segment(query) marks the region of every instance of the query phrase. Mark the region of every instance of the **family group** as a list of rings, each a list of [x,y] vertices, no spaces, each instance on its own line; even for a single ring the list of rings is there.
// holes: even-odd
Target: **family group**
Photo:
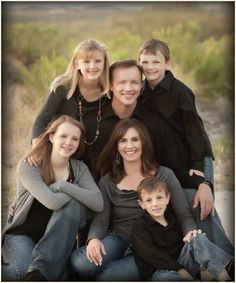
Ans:
[[[18,165],[17,194],[9,209],[7,222],[2,234],[2,281],[11,281],[188,281],[234,281],[234,248],[226,235],[218,215],[214,207],[214,182],[213,165],[214,157],[210,141],[196,108],[195,97],[191,89],[173,75],[170,69],[170,50],[166,43],[158,39],[151,39],[144,42],[140,48],[137,60],[129,59],[112,63],[106,46],[93,38],[79,43],[75,50],[66,70],[51,83],[49,95],[32,125],[32,149],[22,157]]]

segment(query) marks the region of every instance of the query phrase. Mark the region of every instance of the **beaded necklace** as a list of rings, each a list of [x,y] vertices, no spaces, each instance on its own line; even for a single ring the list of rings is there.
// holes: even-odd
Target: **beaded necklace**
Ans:
[[[101,109],[102,95],[100,92],[99,95],[98,110],[96,118],[97,122],[96,130],[94,139],[91,141],[84,140],[85,143],[90,146],[91,145],[95,143],[99,136],[100,132],[100,128],[101,114]],[[83,122],[83,107],[82,102],[84,98],[81,94],[79,94],[78,99],[79,118],[80,122]]]

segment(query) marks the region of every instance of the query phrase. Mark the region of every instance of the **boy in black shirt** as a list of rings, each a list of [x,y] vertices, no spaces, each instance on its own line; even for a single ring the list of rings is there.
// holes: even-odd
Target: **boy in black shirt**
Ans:
[[[213,280],[223,281],[231,279],[226,271],[227,267],[231,265],[232,257],[209,241],[206,237],[200,230],[189,231],[183,239],[183,237],[181,229],[168,205],[170,198],[170,194],[165,182],[161,181],[154,177],[150,177],[143,180],[140,184],[137,189],[140,206],[145,210],[142,216],[137,219],[132,232],[132,241],[135,260],[139,270],[144,279],[150,279],[153,281],[176,281],[193,280],[200,270],[202,280]]]
[[[139,61],[146,78],[142,89],[140,98],[143,104],[144,104],[155,112],[159,113],[181,138],[188,154],[189,162],[189,175],[194,176],[196,175],[205,177],[205,181],[200,180],[197,187],[195,187],[194,178],[191,188],[196,189],[194,197],[194,207],[201,207],[200,216],[201,220],[205,219],[210,213],[214,213],[214,207],[212,191],[213,183],[208,176],[204,176],[204,157],[214,158],[210,142],[205,130],[203,123],[197,112],[195,104],[195,98],[193,92],[182,82],[176,79],[169,69],[170,65],[170,52],[167,44],[160,40],[152,39],[143,43],[139,52]],[[168,164],[166,166],[172,168]]]

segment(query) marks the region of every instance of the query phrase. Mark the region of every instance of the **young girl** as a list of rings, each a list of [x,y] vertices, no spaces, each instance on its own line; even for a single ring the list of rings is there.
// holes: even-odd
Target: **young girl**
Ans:
[[[71,116],[84,123],[86,130],[85,144],[92,147],[92,158],[98,152],[94,152],[93,147],[100,135],[100,123],[102,115],[102,109],[105,104],[110,102],[105,93],[108,93],[109,85],[108,73],[109,69],[110,61],[107,49],[103,44],[93,39],[81,41],[76,48],[69,64],[64,74],[56,78],[52,83],[50,87],[50,93],[34,123],[32,133],[32,142],[34,146],[39,136],[45,129],[50,121],[56,117],[63,114]],[[86,162],[90,169],[90,167],[88,163],[90,160],[86,153]],[[33,160],[32,161],[35,165],[40,163]]]
[[[85,147],[84,142],[85,130],[83,124],[68,116],[62,115],[50,125],[46,131],[39,139],[37,145],[24,158],[19,164],[18,171],[18,184],[14,215],[8,221],[4,230],[3,245],[3,255],[2,274],[3,280],[12,281],[21,281],[28,274],[25,281],[49,281],[57,280],[73,248],[77,232],[85,225],[89,215],[89,209],[99,213],[103,208],[103,203],[102,196],[87,167],[82,161],[75,160],[83,153]],[[24,159],[34,154],[38,154],[43,157],[42,162],[40,167],[30,166]]]
[[[146,129],[141,122],[134,119],[124,119],[117,123],[105,148],[101,153],[98,164],[98,168],[100,168],[102,177],[99,184],[104,200],[104,210],[95,216],[90,227],[88,237],[88,245],[76,251],[72,254],[71,261],[72,269],[77,272],[80,278],[87,278],[94,279],[98,281],[120,281],[139,280],[139,273],[135,264],[132,256],[127,256],[129,250],[132,225],[135,220],[141,213],[141,209],[138,204],[136,190],[138,185],[145,177],[152,176],[156,176],[168,183],[173,196],[171,204],[186,233],[197,228],[192,215],[183,191],[177,179],[171,170],[165,167],[157,166],[153,160],[153,150],[151,142]]]

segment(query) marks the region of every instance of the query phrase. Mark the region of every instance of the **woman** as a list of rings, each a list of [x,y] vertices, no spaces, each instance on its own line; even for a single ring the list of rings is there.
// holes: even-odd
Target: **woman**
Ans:
[[[160,179],[166,181],[172,194],[171,205],[179,220],[181,222],[184,233],[197,229],[192,215],[183,191],[178,181],[173,173],[170,169],[156,165],[153,159],[153,150],[151,142],[146,129],[141,122],[134,119],[123,119],[115,127],[111,135],[110,139],[99,158],[98,167],[101,171],[102,177],[99,184],[104,200],[104,210],[95,216],[91,224],[88,235],[87,246],[80,249],[72,253],[71,260],[71,264],[73,271],[77,273],[80,278],[90,278],[103,281],[120,281],[139,280],[139,274],[132,255],[129,255],[130,251],[130,239],[133,221],[141,214],[141,209],[138,204],[136,189],[140,182],[146,177],[155,176]]]
[[[14,214],[8,221],[4,230],[3,245],[3,255],[2,274],[3,280],[10,281],[22,281],[25,277],[25,281],[44,281],[57,280],[73,248],[78,230],[84,226],[89,216],[89,210],[100,212],[103,208],[103,203],[102,196],[89,171],[86,165],[81,161],[75,160],[83,153],[85,145],[84,142],[85,130],[83,124],[71,117],[62,115],[49,126],[39,139],[37,145],[24,158],[19,164],[18,171],[18,184],[16,201]],[[36,154],[43,157],[42,162],[40,167],[30,166],[24,159]]]

